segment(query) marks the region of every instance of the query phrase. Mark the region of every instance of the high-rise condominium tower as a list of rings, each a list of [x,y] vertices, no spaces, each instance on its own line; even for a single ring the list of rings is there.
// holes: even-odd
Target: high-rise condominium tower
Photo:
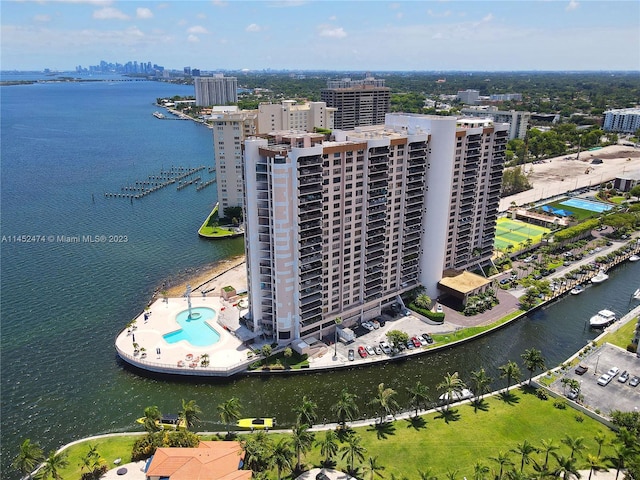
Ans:
[[[349,130],[359,126],[380,125],[384,123],[385,114],[390,111],[390,88],[384,86],[384,80],[368,77],[362,80],[353,80],[349,79],[328,81],[326,89],[321,90],[321,100],[325,102],[327,106],[336,108],[334,124],[336,129]]]

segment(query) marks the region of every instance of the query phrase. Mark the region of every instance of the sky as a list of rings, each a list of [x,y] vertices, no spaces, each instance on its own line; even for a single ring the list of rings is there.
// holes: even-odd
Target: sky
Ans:
[[[124,63],[129,61],[148,62],[179,70],[187,66],[205,71],[254,70],[445,71],[452,70],[487,71],[544,70],[640,70],[640,5],[639,1],[581,0],[366,1],[244,0],[139,1],[89,0],[0,0],[0,70],[74,70],[76,66],[96,65],[101,61]]]

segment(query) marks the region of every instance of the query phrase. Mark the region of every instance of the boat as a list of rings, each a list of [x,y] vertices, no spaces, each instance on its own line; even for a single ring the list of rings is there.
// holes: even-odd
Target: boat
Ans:
[[[606,309],[600,311],[595,315],[590,318],[590,327],[595,328],[603,328],[615,322],[616,321],[616,317],[614,312]]]
[[[153,113],[153,116],[159,119],[164,119],[165,117],[165,115],[157,111]]]
[[[273,427],[275,423],[275,419],[271,418],[244,418],[239,420],[238,420],[236,425],[238,428],[251,429],[251,430],[258,429],[263,429],[267,430]]]
[[[636,300],[640,300],[640,288],[638,288],[633,294],[633,298]]]
[[[591,278],[591,283],[601,283],[607,280],[609,277],[604,270],[600,270],[595,276]]]
[[[573,295],[577,295],[583,292],[585,288],[580,285],[578,285],[576,286],[569,292]]]
[[[175,414],[163,414],[160,420],[156,420],[156,424],[161,430],[168,429],[186,429],[186,422],[177,415]],[[145,425],[146,417],[141,417],[136,420],[137,423]]]
[[[640,260],[640,256],[635,254],[631,256],[630,255],[629,260],[631,262],[635,262]]]
[[[473,392],[470,390],[465,388],[458,392],[454,391],[451,396],[453,402],[457,402],[463,400],[469,399],[473,397]],[[439,396],[439,400],[442,402],[447,402],[450,394],[446,393]]]

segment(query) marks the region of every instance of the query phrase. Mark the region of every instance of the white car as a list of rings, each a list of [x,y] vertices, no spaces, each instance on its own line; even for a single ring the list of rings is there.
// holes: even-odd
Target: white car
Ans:
[[[369,355],[371,356],[376,354],[376,353],[373,347],[368,345],[366,345],[365,348],[368,354]]]
[[[604,374],[597,380],[598,385],[604,386],[608,385],[608,383],[614,378],[610,375],[608,374]]]
[[[534,259],[534,257],[530,256],[526,258],[522,261],[525,263],[531,263]]]
[[[619,368],[617,367],[613,367],[606,373],[609,375],[613,378],[614,377],[619,373]]]

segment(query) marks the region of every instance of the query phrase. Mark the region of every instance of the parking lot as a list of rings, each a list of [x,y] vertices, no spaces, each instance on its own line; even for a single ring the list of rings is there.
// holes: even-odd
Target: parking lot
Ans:
[[[601,414],[609,415],[612,410],[632,411],[640,409],[640,386],[634,387],[630,386],[628,379],[624,384],[618,381],[620,374],[627,370],[631,378],[635,376],[640,376],[640,358],[635,354],[609,344],[605,344],[581,359],[580,364],[589,368],[582,376],[575,373],[575,366],[566,373],[564,377],[577,380],[580,384],[580,393],[583,397],[583,405],[594,411],[599,410]],[[605,387],[597,384],[599,377],[613,367],[617,367],[620,371]],[[551,385],[551,389],[561,394],[565,395],[569,393],[569,388],[562,385],[562,376]]]

